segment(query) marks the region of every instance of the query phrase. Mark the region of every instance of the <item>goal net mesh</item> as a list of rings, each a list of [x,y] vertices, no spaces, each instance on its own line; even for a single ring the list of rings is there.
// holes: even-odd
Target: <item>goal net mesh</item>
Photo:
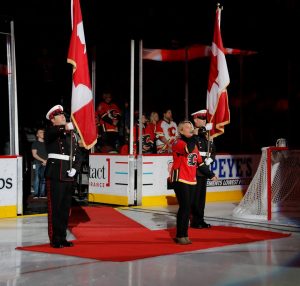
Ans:
[[[300,150],[280,150],[276,150],[281,148],[279,148],[265,147],[262,150],[262,154],[260,162],[256,172],[244,196],[237,207],[233,211],[233,217],[252,219],[267,219],[268,215],[268,211],[272,212],[285,211],[292,211],[300,209]],[[267,181],[268,161],[270,165],[269,169],[271,170],[271,197],[268,196],[268,179]],[[268,200],[271,200],[271,210],[268,210]],[[268,153],[267,149],[271,149],[269,153]],[[268,160],[268,154],[270,155],[270,159]]]

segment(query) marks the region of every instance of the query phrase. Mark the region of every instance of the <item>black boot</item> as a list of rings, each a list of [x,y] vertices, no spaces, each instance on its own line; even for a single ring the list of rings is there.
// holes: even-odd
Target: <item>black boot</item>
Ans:
[[[62,248],[65,246],[60,242],[51,242],[50,245],[52,248]]]
[[[65,247],[73,247],[74,246],[73,242],[65,240],[62,242],[62,245]]]
[[[211,228],[211,225],[207,223],[204,221],[201,222],[197,224],[192,223],[190,226],[192,228],[200,229],[207,228]]]

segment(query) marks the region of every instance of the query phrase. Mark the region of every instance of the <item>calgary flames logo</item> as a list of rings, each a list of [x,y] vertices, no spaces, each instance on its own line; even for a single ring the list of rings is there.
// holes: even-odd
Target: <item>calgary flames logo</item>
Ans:
[[[174,137],[176,135],[176,131],[175,127],[172,127],[168,128],[168,133],[170,137]]]
[[[189,153],[191,154],[188,154],[187,161],[188,166],[196,166],[197,162],[197,154],[193,153]]]

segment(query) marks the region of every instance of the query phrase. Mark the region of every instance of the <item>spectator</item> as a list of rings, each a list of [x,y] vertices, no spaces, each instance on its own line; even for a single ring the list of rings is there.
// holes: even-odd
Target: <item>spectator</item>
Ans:
[[[153,111],[152,113],[151,111],[150,117],[149,124],[148,122],[149,128],[151,128],[153,133],[155,134],[155,138],[153,148],[153,153],[157,153],[156,144],[156,134],[157,124],[159,121],[159,114],[157,112]]]
[[[124,104],[121,114],[122,114],[122,117],[120,123],[120,130],[119,134],[121,139],[121,144],[124,144],[129,136],[130,122],[130,110],[128,101],[125,101]]]
[[[145,114],[143,114],[142,117],[142,153],[145,154],[149,154],[153,153],[153,148],[155,139],[155,135],[152,128],[149,126],[147,118]],[[139,145],[139,126],[140,126],[139,122],[137,122],[134,127],[134,154],[137,154],[139,151],[138,147]]]
[[[46,198],[45,183],[45,176],[44,178],[45,169],[47,161],[47,157],[48,157],[44,141],[44,129],[40,128],[39,128],[36,133],[36,141],[33,142],[32,145],[31,149],[34,160],[33,165],[34,173],[33,190],[34,188],[33,198],[35,199],[39,197],[44,198]]]
[[[155,134],[157,139],[156,142],[157,153],[161,154],[168,153],[172,153],[172,144],[177,137],[178,135],[178,131],[177,124],[173,121],[172,117],[172,113],[171,109],[166,109],[164,113],[163,114],[163,119],[158,122]]]
[[[99,135],[97,145],[98,150],[101,152],[118,152],[119,144],[119,127],[118,127],[121,116],[121,112],[119,108],[116,104],[112,102],[112,94],[109,92],[103,92],[103,100],[98,106],[96,112],[98,129]]]

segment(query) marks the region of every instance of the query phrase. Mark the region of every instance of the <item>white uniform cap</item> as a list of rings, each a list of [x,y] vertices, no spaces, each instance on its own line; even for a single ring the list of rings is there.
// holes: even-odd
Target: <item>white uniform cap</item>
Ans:
[[[60,105],[56,105],[54,106],[47,112],[46,117],[49,121],[50,120],[56,115],[63,113],[63,107]]]
[[[201,109],[203,110],[200,110],[191,114],[192,117],[193,115],[193,118],[206,118],[207,114],[207,110],[205,109]]]

